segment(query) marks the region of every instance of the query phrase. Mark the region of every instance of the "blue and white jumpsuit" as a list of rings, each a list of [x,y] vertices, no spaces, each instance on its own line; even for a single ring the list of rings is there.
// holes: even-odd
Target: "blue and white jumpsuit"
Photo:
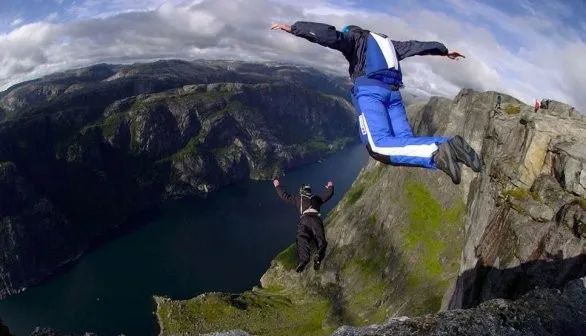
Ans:
[[[360,137],[370,153],[375,159],[388,164],[406,166],[416,166],[432,169],[436,168],[433,157],[439,145],[447,141],[446,137],[425,137],[415,136],[409,123],[399,89],[402,85],[402,75],[399,60],[416,55],[446,55],[449,50],[440,42],[394,41],[384,35],[361,29],[357,29],[343,33],[336,30],[334,26],[310,22],[296,22],[292,27],[293,34],[307,39],[312,42],[341,51],[350,63],[349,71],[354,84],[352,91],[353,102],[357,112]]]

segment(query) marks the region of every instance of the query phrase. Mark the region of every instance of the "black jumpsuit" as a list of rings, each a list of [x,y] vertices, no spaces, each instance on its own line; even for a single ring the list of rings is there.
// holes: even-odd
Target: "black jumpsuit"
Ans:
[[[325,192],[321,195],[311,195],[311,197],[299,195],[291,195],[279,186],[276,189],[278,195],[281,199],[290,204],[296,206],[300,214],[300,219],[298,224],[297,237],[296,242],[298,259],[300,264],[307,264],[310,259],[310,246],[311,240],[315,241],[317,248],[319,262],[325,257],[325,255],[327,245],[322,218],[318,215],[322,204],[326,202],[333,196],[334,190],[333,186],[326,188]]]

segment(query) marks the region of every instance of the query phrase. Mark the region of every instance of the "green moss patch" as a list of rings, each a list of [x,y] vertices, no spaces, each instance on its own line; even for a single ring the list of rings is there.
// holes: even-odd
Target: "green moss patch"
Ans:
[[[295,268],[297,264],[297,251],[296,246],[297,245],[293,244],[281,252],[275,257],[274,261],[280,263],[285,269],[289,271],[295,269]]]
[[[506,106],[504,110],[506,114],[511,115],[515,115],[520,113],[520,106],[516,105],[512,105],[510,104]]]
[[[371,186],[377,183],[377,182],[381,177],[384,170],[382,166],[379,166],[363,171],[359,176],[356,181],[344,196],[344,201],[346,205],[352,205],[358,201],[367,189]]]
[[[410,269],[406,277],[406,293],[412,293],[410,298],[411,304],[410,310],[414,313],[428,313],[439,310],[443,295],[451,279],[457,276],[459,265],[459,258],[461,250],[465,209],[463,202],[457,200],[450,208],[444,208],[433,196],[424,184],[409,179],[405,185],[404,195],[407,203],[408,219],[407,225],[402,231],[404,255],[409,259],[408,265]]]
[[[318,336],[330,334],[334,328],[325,326],[323,322],[332,306],[329,301],[318,297],[302,299],[294,302],[287,295],[261,289],[257,289],[240,295],[222,294],[216,293],[208,294],[186,301],[171,301],[157,298],[157,314],[164,335],[209,333],[213,332],[240,329],[255,335],[313,335]]]
[[[530,195],[530,194],[529,190],[523,188],[515,187],[506,191],[505,191],[504,195],[518,200],[524,200],[529,199]]]
[[[384,322],[388,317],[389,313],[387,308],[383,303],[393,284],[386,276],[386,269],[389,262],[389,247],[384,244],[381,235],[370,228],[369,238],[365,237],[360,241],[365,241],[360,250],[360,255],[353,255],[351,250],[342,268],[342,275],[346,284],[345,314],[346,324],[359,325],[364,325]]]
[[[113,136],[120,126],[126,119],[126,116],[123,114],[115,114],[111,116],[110,116],[103,121],[99,126],[102,129],[102,133],[105,138],[109,138]]]
[[[359,184],[351,187],[351,189],[347,192],[345,196],[346,202],[348,205],[352,205],[357,202],[356,201],[360,199],[360,198],[363,194],[365,189],[365,185]]]
[[[377,219],[375,214],[371,214],[368,219],[367,222],[368,224],[372,226],[376,224],[377,223]]]

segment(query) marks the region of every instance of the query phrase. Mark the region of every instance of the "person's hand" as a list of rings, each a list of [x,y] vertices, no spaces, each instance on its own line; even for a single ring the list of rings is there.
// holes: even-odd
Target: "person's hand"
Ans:
[[[326,188],[330,188],[334,186],[332,185],[334,185],[332,181],[328,181],[326,187]]]
[[[280,186],[280,181],[278,179],[274,179],[273,182],[274,187],[276,188]]]
[[[277,23],[273,23],[271,27],[271,30],[282,30],[286,32],[291,33],[291,26],[286,24]]]
[[[457,52],[449,52],[446,56],[451,59],[456,60],[460,57],[463,58],[465,58],[465,56]]]

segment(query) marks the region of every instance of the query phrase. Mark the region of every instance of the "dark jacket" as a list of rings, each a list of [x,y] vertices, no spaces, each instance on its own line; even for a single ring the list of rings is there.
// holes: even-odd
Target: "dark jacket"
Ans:
[[[318,212],[314,214],[319,213],[322,205],[330,199],[333,195],[334,191],[334,187],[327,187],[325,191],[320,195],[315,194],[311,197],[302,197],[300,194],[292,195],[285,191],[283,187],[279,186],[280,187],[276,187],[276,191],[279,197],[286,202],[297,207],[300,215],[307,211],[310,207]]]
[[[312,42],[340,51],[349,62],[349,72],[350,76],[353,81],[362,76],[369,75],[365,73],[365,67],[367,40],[370,34],[369,30],[358,29],[345,33],[336,30],[334,26],[321,23],[309,22],[297,22],[292,25],[292,34],[306,39]],[[417,55],[448,55],[448,50],[442,43],[438,42],[402,41],[392,41],[398,60]]]

